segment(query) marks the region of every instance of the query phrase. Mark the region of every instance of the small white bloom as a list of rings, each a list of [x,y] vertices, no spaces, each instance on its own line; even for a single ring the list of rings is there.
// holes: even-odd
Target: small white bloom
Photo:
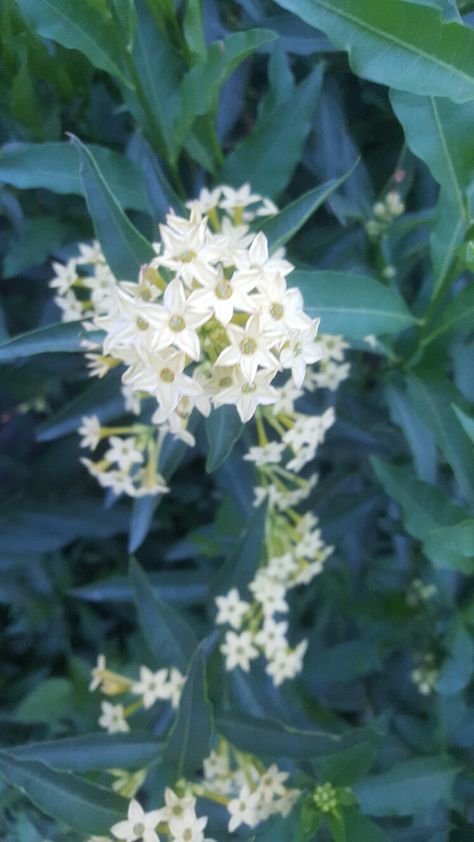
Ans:
[[[168,669],[161,669],[154,673],[145,666],[140,666],[140,681],[133,684],[131,688],[132,692],[143,697],[144,708],[148,710],[158,699],[163,700],[169,699],[171,694],[170,686],[168,680]]]
[[[226,595],[216,597],[215,601],[218,608],[218,612],[216,618],[216,624],[222,624],[227,623],[237,630],[241,628],[243,618],[251,606],[248,603],[242,600],[241,601],[239,592],[236,588],[232,588]]]
[[[251,634],[247,630],[238,634],[229,630],[225,636],[225,642],[221,645],[220,650],[226,657],[226,670],[231,671],[238,666],[247,673],[250,669],[250,661],[260,654],[253,644],[253,639]]]
[[[99,724],[107,730],[109,734],[127,732],[130,730],[127,720],[125,718],[123,705],[119,704],[113,704],[102,700],[101,705],[102,714],[99,719]]]
[[[228,824],[228,829],[231,833],[238,828],[241,824],[245,824],[250,827],[254,827],[258,820],[258,815],[257,808],[260,800],[260,796],[258,792],[251,792],[248,786],[245,785],[241,790],[238,797],[230,801],[226,807],[231,817]]]
[[[99,419],[95,416],[86,416],[82,417],[78,432],[82,437],[80,444],[81,447],[86,447],[93,451],[95,450],[101,439],[101,425]]]
[[[136,840],[142,840],[142,842],[159,842],[159,838],[155,830],[156,826],[163,820],[163,810],[154,810],[146,814],[136,799],[132,799],[129,805],[127,820],[119,822],[113,825],[111,829],[112,834],[118,839],[128,842],[136,842]]]

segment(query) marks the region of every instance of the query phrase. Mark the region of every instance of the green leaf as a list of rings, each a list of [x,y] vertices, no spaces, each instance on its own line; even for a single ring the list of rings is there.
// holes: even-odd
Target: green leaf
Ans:
[[[198,642],[193,631],[186,621],[172,608],[160,599],[152,587],[146,574],[137,562],[132,559],[130,566],[130,575],[133,588],[136,606],[141,628],[150,650],[157,661],[164,666],[174,666],[184,673],[192,655],[197,648]]]
[[[207,54],[207,50],[203,22],[203,17],[202,4],[201,0],[186,0],[186,4],[183,21],[183,31],[186,42],[192,57],[196,61],[205,61]]]
[[[115,35],[110,16],[98,10],[97,5],[87,0],[78,1],[74,0],[18,0],[22,12],[35,31],[44,38],[49,38],[67,48],[78,50],[84,54],[95,67],[103,70],[119,79],[128,86],[130,82],[122,69],[120,51]]]
[[[113,0],[113,5],[115,13],[123,34],[125,37],[125,44],[127,51],[131,51],[133,46],[134,38],[137,22],[137,18],[135,6],[135,0]]]
[[[446,644],[449,651],[449,655],[443,664],[436,687],[438,692],[448,696],[462,691],[470,682],[474,667],[474,645],[472,637],[460,622],[455,622],[449,633]],[[474,521],[471,521],[471,554],[474,561]]]
[[[96,233],[108,263],[114,275],[120,280],[135,280],[138,275],[141,265],[151,260],[155,254],[153,248],[127,218],[106,181],[93,155],[75,136],[71,139],[79,154],[81,163],[81,174],[83,181],[86,200]]]
[[[469,416],[465,413],[457,406],[453,404],[453,409],[459,421],[465,432],[474,444],[474,419]]]
[[[96,415],[102,423],[113,419],[124,412],[124,402],[119,387],[118,379],[111,373],[106,379],[95,382],[87,388],[76,398],[67,404],[38,428],[36,439],[40,442],[51,441],[77,431],[83,416]]]
[[[85,196],[84,185],[80,174],[77,153],[69,142],[59,143],[29,144],[24,143],[3,147],[0,153],[0,181],[21,189],[44,188],[59,194],[73,194]],[[94,145],[86,145],[93,155],[106,181],[121,207],[151,213],[147,197],[145,180],[142,170],[134,163],[118,153],[103,147]]]
[[[216,728],[234,745],[241,750],[272,758],[313,759],[323,754],[337,752],[362,740],[366,740],[369,733],[367,729],[354,729],[342,735],[324,732],[306,730],[287,725],[279,721],[268,719],[260,719],[239,713],[225,712],[216,717]]]
[[[465,509],[455,505],[445,493],[439,488],[416,479],[409,468],[397,467],[372,457],[370,461],[377,478],[385,490],[402,508],[405,526],[409,533],[420,540],[425,540],[432,531],[442,526],[448,526],[458,523],[467,517]]]
[[[447,275],[453,261],[456,257],[456,247],[462,242],[466,227],[464,210],[461,214],[460,204],[449,190],[441,188],[438,199],[433,227],[430,236],[430,251],[433,268],[433,295],[439,295]]]
[[[411,451],[417,475],[420,480],[432,483],[436,482],[437,458],[436,446],[432,435],[426,425],[422,422],[402,387],[389,384],[386,388],[386,400],[392,421],[401,427]]]
[[[458,421],[452,408],[452,403],[460,403],[461,397],[454,386],[447,380],[432,376],[407,376],[408,394],[421,419],[433,433],[435,440],[453,471],[462,494],[470,505],[474,507],[474,454],[472,446],[465,434],[459,427]]]
[[[206,59],[188,72],[184,78],[181,87],[184,115],[184,125],[188,129],[195,116],[202,116],[208,113],[214,105],[221,87],[225,81],[240,63],[262,46],[277,39],[275,33],[262,29],[251,29],[244,31],[230,34],[225,38],[210,45]],[[184,126],[181,130],[186,133]]]
[[[178,94],[180,81],[185,68],[181,55],[173,46],[164,26],[162,32],[153,15],[153,5],[143,0],[135,0],[137,19],[132,57],[137,79],[136,91],[124,93],[126,104],[135,118],[145,129],[153,145],[164,159],[174,159],[178,152],[174,135],[176,122],[181,113],[182,104]],[[157,14],[161,14],[160,4],[153,4],[159,8]]]
[[[264,549],[265,529],[267,507],[263,504],[253,511],[246,527],[235,544],[226,560],[215,576],[211,584],[211,592],[215,594],[225,593],[233,587],[237,587],[240,591],[244,591],[252,580],[263,556]]]
[[[260,229],[268,239],[272,252],[292,239],[319,207],[323,205],[329,197],[351,174],[355,167],[356,163],[349,171],[339,178],[327,182],[314,189],[307,192],[263,223]]]
[[[458,213],[465,218],[467,212],[463,192],[469,185],[474,173],[474,152],[469,140],[474,130],[474,101],[460,106],[444,98],[422,97],[399,91],[391,91],[392,106],[404,129],[408,146],[422,160],[427,164],[433,176],[449,193],[458,204]]]
[[[435,806],[440,799],[446,800],[450,798],[454,778],[458,771],[458,767],[452,758],[441,756],[434,756],[411,759],[399,762],[389,770],[380,774],[371,776],[353,786],[362,810],[372,816],[408,816],[426,811]]]
[[[173,725],[163,751],[163,758],[171,764],[175,772],[176,779],[183,777],[189,779],[201,768],[203,759],[209,755],[212,730],[212,709],[207,695],[206,672],[206,660],[201,644],[193,655],[182,692],[179,705]]]
[[[437,567],[453,569],[468,575],[474,574],[474,520],[468,519],[454,525],[433,529],[427,537],[424,543],[423,548],[426,554]]]
[[[350,842],[391,842],[385,831],[361,813],[357,807],[349,807],[344,810],[344,816],[347,828],[350,834]]]
[[[347,842],[348,838],[346,834],[345,820],[343,815],[336,815],[329,813],[326,820],[332,836],[333,842]]]
[[[19,790],[40,810],[55,819],[84,834],[104,834],[109,832],[112,825],[124,817],[127,802],[113,792],[92,784],[71,774],[53,770],[43,763],[32,761],[24,761],[0,752],[0,774],[6,782]]]
[[[337,47],[347,51],[352,69],[358,76],[401,90],[421,95],[448,97],[458,102],[464,102],[474,99],[474,31],[458,23],[444,23],[437,11],[399,0],[338,0],[276,0],[279,5],[299,16],[307,23],[323,31]]]
[[[101,334],[97,332],[92,333],[85,331],[81,322],[64,322],[50,325],[21,334],[0,345],[0,363],[9,363],[21,358],[28,357],[40,354],[62,352],[71,353],[80,351],[85,352],[82,344],[85,339],[96,339]]]
[[[427,323],[422,334],[420,343],[422,348],[425,348],[435,340],[445,335],[449,337],[453,332],[460,333],[466,331],[471,330],[474,324],[474,284],[471,283],[451,299],[448,304],[444,306],[438,312],[436,316]]]
[[[206,468],[207,472],[213,472],[224,462],[243,431],[243,425],[234,406],[229,405],[213,409],[205,423],[207,436],[209,447]]]
[[[314,765],[318,771],[321,780],[329,781],[336,786],[350,786],[356,781],[365,776],[374,765],[379,749],[379,740],[376,733],[369,733],[366,738],[341,751],[336,751],[328,756],[316,758]]]
[[[414,325],[416,321],[407,308],[404,301],[395,290],[384,286],[374,279],[345,272],[325,271],[294,271],[288,276],[289,283],[301,290],[305,303],[305,311],[313,317],[321,317],[321,329],[323,333],[340,334],[352,339],[363,339],[368,335],[375,335],[397,333]]]
[[[324,68],[321,64],[299,85],[293,94],[274,111],[260,120],[252,132],[229,154],[219,176],[221,181],[238,186],[247,181],[251,184],[253,189],[271,198],[277,197],[286,187],[300,159],[304,143],[310,131],[312,118],[316,107],[322,83]]]
[[[90,770],[118,768],[125,769],[133,769],[146,766],[159,756],[161,745],[154,741],[148,732],[135,732],[128,734],[107,734],[101,732],[73,737],[15,746],[8,749],[8,755],[22,761],[39,761],[57,770],[80,772],[86,772]]]

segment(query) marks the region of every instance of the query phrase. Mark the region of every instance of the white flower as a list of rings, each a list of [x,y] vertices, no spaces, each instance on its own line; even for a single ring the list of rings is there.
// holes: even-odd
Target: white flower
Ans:
[[[268,240],[261,231],[255,238],[247,253],[246,251],[237,262],[239,274],[254,278],[257,284],[264,283],[274,275],[278,274],[285,276],[293,270],[293,264],[286,260],[276,256],[270,257],[268,251]],[[265,291],[264,285],[261,291]]]
[[[285,680],[294,678],[302,670],[304,654],[307,648],[308,642],[304,640],[294,649],[277,649],[266,667],[266,673],[271,676],[275,686],[280,686]]]
[[[250,668],[250,661],[260,654],[253,644],[253,639],[251,634],[247,630],[238,634],[229,630],[225,636],[225,642],[221,645],[220,650],[226,657],[226,669],[230,671],[239,666],[243,671],[248,672]]]
[[[177,708],[181,697],[182,689],[186,680],[186,679],[177,668],[173,667],[170,669],[169,680],[169,686],[170,700],[173,707]]]
[[[243,208],[260,201],[262,197],[258,194],[251,193],[250,184],[246,183],[239,188],[238,190],[224,184],[221,189],[222,191],[223,197],[220,201],[220,207],[226,209]]]
[[[274,403],[278,396],[278,391],[270,385],[274,375],[273,371],[259,371],[251,383],[245,378],[240,369],[234,369],[232,375],[232,385],[225,388],[215,394],[212,400],[217,407],[223,404],[234,404],[243,423],[247,422],[253,416],[258,405],[266,405]]]
[[[97,661],[97,665],[91,671],[91,680],[89,684],[89,691],[92,692],[99,688],[101,686],[106,668],[106,660],[105,655],[99,653]]]
[[[259,366],[274,372],[278,371],[279,365],[278,360],[270,350],[273,341],[271,337],[262,332],[258,315],[253,315],[249,319],[244,329],[231,323],[227,327],[227,332],[230,343],[221,353],[216,361],[216,365],[223,366],[230,366],[239,365],[243,375],[247,382],[253,382]]]
[[[241,790],[238,797],[230,801],[226,807],[231,817],[228,824],[228,829],[231,833],[238,828],[241,824],[245,824],[250,827],[254,827],[258,820],[258,815],[257,808],[260,800],[260,796],[258,792],[251,792],[246,784]]]
[[[283,585],[270,579],[264,571],[260,571],[249,586],[255,598],[262,606],[265,616],[276,613],[288,611],[288,604],[284,598],[285,594],[285,589]]]
[[[231,320],[235,309],[246,312],[251,313],[254,308],[254,304],[248,293],[253,286],[253,280],[241,280],[235,275],[228,280],[221,271],[215,277],[198,289],[192,292],[188,300],[189,306],[195,306],[198,310],[206,312],[212,310],[218,320],[226,327]]]
[[[171,694],[168,679],[168,669],[161,669],[154,673],[145,666],[140,666],[140,681],[133,684],[131,688],[133,693],[143,696],[143,702],[145,710],[149,708],[159,699],[164,700],[169,699]]]
[[[312,326],[304,330],[297,331],[293,331],[282,347],[280,354],[280,361],[283,367],[291,370],[293,379],[297,387],[301,387],[306,371],[306,365],[316,363],[321,357],[321,351],[319,345],[314,341],[319,325],[319,320],[314,320]]]
[[[124,710],[123,705],[119,704],[115,705],[106,701],[102,701],[101,706],[102,714],[99,719],[99,724],[107,730],[111,734],[115,733],[128,732],[130,729],[124,715]]]
[[[286,337],[288,331],[293,330],[305,331],[312,327],[312,320],[304,313],[302,296],[298,288],[287,289],[286,282],[280,274],[275,274],[264,281],[264,291],[253,296],[254,303],[261,320],[262,328],[281,338]]]
[[[268,562],[268,574],[273,578],[279,580],[286,581],[291,574],[297,569],[297,565],[291,553],[286,553],[281,556],[272,557]]]
[[[289,775],[287,772],[281,772],[276,764],[272,764],[261,777],[259,781],[259,791],[264,801],[271,802],[273,798],[277,798],[285,795],[286,789],[283,783],[288,779]]]
[[[169,828],[173,837],[173,842],[204,842],[204,828],[206,827],[208,820],[206,816],[198,818],[193,810],[185,812],[180,818],[174,818],[169,821]]]
[[[248,603],[242,600],[241,601],[239,592],[236,588],[232,588],[226,595],[216,597],[215,601],[218,608],[218,612],[216,618],[216,624],[222,624],[227,623],[237,630],[241,628],[243,618],[251,606]]]
[[[269,464],[276,464],[281,462],[282,456],[286,446],[283,443],[272,441],[263,446],[251,447],[248,452],[244,457],[245,460],[254,462],[258,466]]]
[[[144,463],[144,457],[142,451],[136,447],[136,438],[132,436],[125,438],[121,438],[117,436],[110,436],[109,441],[111,446],[106,452],[104,458],[111,463],[116,462],[120,470],[128,472],[133,465]]]
[[[137,840],[143,840],[143,842],[159,842],[159,838],[155,830],[156,826],[162,821],[163,814],[163,810],[156,810],[146,813],[136,800],[131,799],[128,810],[128,819],[114,824],[111,829],[112,834],[118,839],[128,842],[134,842]]]
[[[82,437],[80,444],[81,447],[86,447],[92,450],[95,450],[101,439],[101,425],[99,419],[95,416],[86,416],[82,417],[78,432]]]
[[[276,622],[272,617],[267,616],[264,621],[263,628],[255,635],[255,641],[264,651],[266,658],[272,658],[277,650],[287,647],[286,633],[288,628],[288,623],[284,621],[280,622]]]
[[[51,287],[58,290],[58,294],[62,296],[66,295],[74,284],[79,280],[77,270],[78,260],[73,258],[65,264],[54,262],[52,264],[55,275],[50,282]]]
[[[176,279],[168,284],[163,296],[163,305],[156,304],[149,316],[150,323],[155,329],[153,340],[153,347],[157,350],[162,350],[173,345],[194,360],[199,361],[200,355],[200,346],[197,328],[209,319],[210,312],[194,306],[186,298],[184,287],[182,282]]]
[[[188,795],[181,797],[176,794],[171,788],[167,787],[164,794],[165,800],[165,806],[162,810],[162,821],[170,822],[173,820],[177,820],[190,813],[194,813],[194,809],[196,804],[196,799],[193,795]]]

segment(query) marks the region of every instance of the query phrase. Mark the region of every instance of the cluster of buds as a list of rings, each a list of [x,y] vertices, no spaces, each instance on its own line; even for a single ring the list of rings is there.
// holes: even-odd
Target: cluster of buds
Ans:
[[[415,654],[415,659],[418,665],[411,671],[411,679],[417,688],[419,693],[424,696],[429,696],[434,692],[440,675],[440,670],[436,665],[434,653],[429,652]]]
[[[366,230],[369,237],[374,240],[380,239],[388,230],[396,218],[402,215],[405,210],[405,205],[397,189],[392,189],[385,195],[384,199],[376,202],[372,208],[372,217],[366,222]]]
[[[169,701],[174,709],[178,706],[182,688],[185,678],[175,667],[161,669],[154,672],[144,665],[139,667],[139,681],[134,681],[128,677],[107,669],[105,656],[101,654],[98,658],[97,665],[92,669],[89,690],[92,692],[98,689],[106,696],[130,695],[140,697],[132,701],[127,705],[120,703],[114,704],[104,700],[101,704],[101,715],[99,719],[99,724],[106,729],[108,733],[124,733],[130,730],[128,719],[133,713],[142,708],[146,710],[150,708],[158,701]]]

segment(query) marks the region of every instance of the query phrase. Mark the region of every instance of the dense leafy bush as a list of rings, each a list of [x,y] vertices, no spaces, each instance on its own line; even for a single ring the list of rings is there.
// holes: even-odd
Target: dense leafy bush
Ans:
[[[472,839],[474,606],[470,577],[474,570],[474,285],[473,195],[474,159],[474,36],[471,3],[442,0],[4,0],[1,10],[0,232],[3,270],[0,321],[2,712],[0,720],[0,835],[7,840],[204,840],[379,842],[462,842]]]

